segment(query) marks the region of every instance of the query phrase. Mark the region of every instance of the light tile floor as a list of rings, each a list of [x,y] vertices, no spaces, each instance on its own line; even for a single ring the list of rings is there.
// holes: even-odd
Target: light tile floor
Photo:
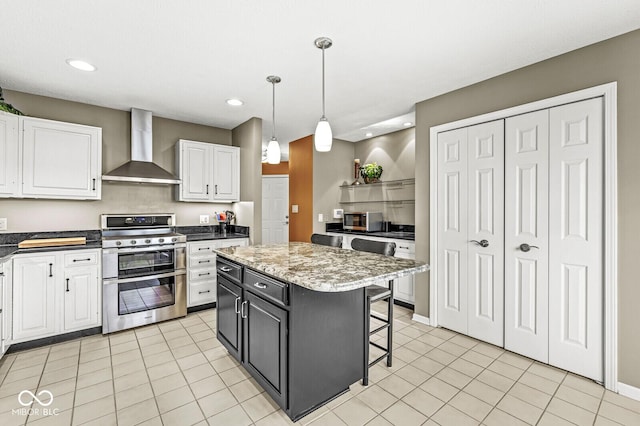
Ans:
[[[0,425],[158,425],[286,425],[292,422],[231,357],[215,338],[215,309],[192,314],[181,319],[105,336],[98,335],[6,356],[0,363]],[[491,425],[535,424],[540,425],[640,425],[640,402],[617,395],[590,381],[444,329],[436,329],[412,321],[408,310],[396,307],[394,318],[394,366],[387,369],[382,362],[370,370],[370,386],[352,385],[350,391],[299,421],[301,425]],[[53,394],[53,403],[46,407],[35,402],[33,408],[39,408],[40,415],[12,414],[12,409],[19,409],[18,395],[23,389],[38,394],[44,404],[49,402],[45,389]]]

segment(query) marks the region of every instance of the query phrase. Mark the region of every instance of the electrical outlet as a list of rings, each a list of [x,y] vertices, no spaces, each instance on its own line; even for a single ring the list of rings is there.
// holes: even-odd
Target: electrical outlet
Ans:
[[[319,213],[318,216],[318,222],[323,222],[324,220],[323,214],[321,213]]]
[[[0,231],[2,231],[7,230],[8,224],[7,218],[0,218]]]
[[[292,213],[298,213],[299,211],[299,206],[297,205],[292,205]]]
[[[209,215],[200,215],[200,224],[209,224]]]
[[[333,218],[335,219],[339,219],[343,218],[343,209],[333,209]]]

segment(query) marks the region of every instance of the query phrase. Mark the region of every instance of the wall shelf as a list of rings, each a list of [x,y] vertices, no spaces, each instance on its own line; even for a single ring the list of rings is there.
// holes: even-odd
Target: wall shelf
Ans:
[[[352,188],[356,189],[359,188],[373,187],[382,186],[396,186],[415,185],[415,178],[410,178],[412,179],[392,180],[387,181],[383,181],[376,183],[365,184],[355,185],[347,184],[339,186],[341,189]]]
[[[351,185],[340,185],[340,197],[339,204],[346,206],[344,207],[366,204],[382,204],[389,208],[400,208],[407,204],[415,205],[415,179],[392,180],[369,184]]]

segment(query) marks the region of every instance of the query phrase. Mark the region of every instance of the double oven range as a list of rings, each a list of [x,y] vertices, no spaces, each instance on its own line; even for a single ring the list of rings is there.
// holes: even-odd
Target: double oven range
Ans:
[[[103,334],[184,316],[187,312],[186,293],[186,235],[174,233],[175,214],[159,214],[157,215],[102,215],[103,289]]]

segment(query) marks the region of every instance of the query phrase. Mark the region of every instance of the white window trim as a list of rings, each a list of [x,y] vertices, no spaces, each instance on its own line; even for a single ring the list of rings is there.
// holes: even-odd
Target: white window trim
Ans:
[[[437,297],[437,277],[436,270],[438,249],[437,244],[437,190],[438,186],[437,153],[437,137],[438,133],[522,114],[597,97],[602,97],[604,106],[604,260],[604,318],[604,386],[613,392],[618,392],[618,357],[617,326],[618,261],[617,246],[618,242],[617,147],[617,81],[601,85],[554,97],[436,126],[430,128],[430,279],[430,303],[429,318],[432,326],[438,326]]]

